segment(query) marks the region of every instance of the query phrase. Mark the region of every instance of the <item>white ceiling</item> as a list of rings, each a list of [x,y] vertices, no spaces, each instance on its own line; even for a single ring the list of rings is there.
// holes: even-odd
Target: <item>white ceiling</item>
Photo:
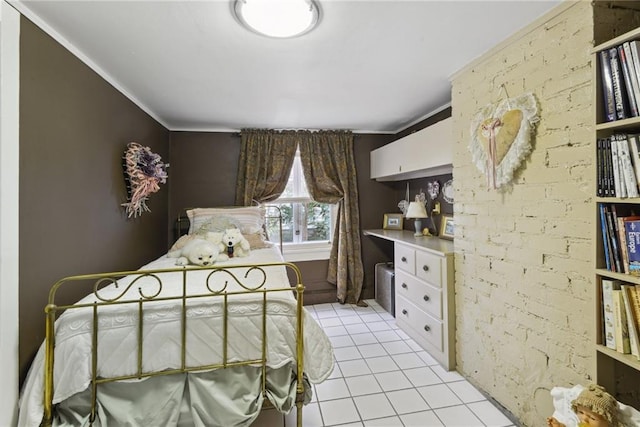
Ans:
[[[246,127],[286,129],[349,129],[359,132],[397,132],[449,104],[451,99],[449,76],[561,2],[558,0],[462,1],[438,1],[320,0],[321,19],[318,27],[306,35],[291,39],[272,39],[260,36],[241,27],[232,15],[232,2],[227,0],[193,1],[108,1],[76,0],[10,1],[17,9],[44,29],[170,130],[232,131]]]

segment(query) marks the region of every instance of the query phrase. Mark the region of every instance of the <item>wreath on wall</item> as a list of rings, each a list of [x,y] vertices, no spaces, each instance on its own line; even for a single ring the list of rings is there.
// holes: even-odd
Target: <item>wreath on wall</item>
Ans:
[[[469,147],[473,161],[477,167],[487,178],[487,187],[496,189],[511,182],[515,172],[530,153],[532,149],[531,141],[536,125],[539,120],[537,102],[532,93],[527,93],[515,98],[507,98],[494,104],[489,104],[479,110],[472,121],[470,130],[471,140]],[[502,89],[506,91],[503,84]]]
[[[168,177],[166,170],[170,165],[162,162],[161,156],[152,152],[150,148],[141,145],[135,142],[130,142],[127,146],[123,159],[123,166],[128,197],[128,202],[121,205],[125,207],[126,213],[128,218],[141,216],[143,212],[151,212],[146,203],[150,195],[156,192],[160,189],[160,184],[165,184]]]

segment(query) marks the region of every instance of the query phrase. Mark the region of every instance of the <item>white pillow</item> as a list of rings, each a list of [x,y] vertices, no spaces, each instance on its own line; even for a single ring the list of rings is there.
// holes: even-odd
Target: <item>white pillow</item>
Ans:
[[[186,212],[190,222],[189,234],[197,232],[203,224],[217,216],[229,217],[239,224],[242,234],[248,234],[261,233],[264,229],[264,217],[265,213],[263,208],[254,206],[248,207],[212,208],[199,208],[191,209]]]
[[[550,391],[553,400],[554,412],[552,416],[567,427],[577,427],[579,420],[571,408],[571,402],[577,398],[584,388],[582,385],[577,385],[571,388],[555,387]],[[618,402],[618,417],[620,422],[629,427],[633,427],[640,426],[640,412],[632,407]]]

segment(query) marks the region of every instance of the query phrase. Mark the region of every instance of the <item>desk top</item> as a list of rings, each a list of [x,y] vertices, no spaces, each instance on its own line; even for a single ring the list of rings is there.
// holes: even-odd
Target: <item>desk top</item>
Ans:
[[[414,231],[402,230],[373,229],[375,230],[363,230],[364,235],[376,237],[413,246],[419,249],[423,249],[446,256],[453,255],[454,249],[454,242],[451,240],[447,240],[431,236],[414,236]]]

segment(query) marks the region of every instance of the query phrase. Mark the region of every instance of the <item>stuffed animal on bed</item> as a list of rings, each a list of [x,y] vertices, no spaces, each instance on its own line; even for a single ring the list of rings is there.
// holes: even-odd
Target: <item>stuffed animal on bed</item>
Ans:
[[[248,241],[242,234],[240,229],[234,228],[229,228],[231,229],[226,229],[222,237],[222,243],[226,248],[226,253],[228,257],[245,257],[249,255],[250,251],[250,245]]]
[[[187,265],[189,264],[201,266],[208,266],[217,261],[223,261],[228,260],[228,256],[225,254],[220,252],[220,243],[214,243],[213,241],[199,237],[189,239],[181,248],[173,250],[168,253],[168,257],[173,258],[177,258],[176,265]]]

